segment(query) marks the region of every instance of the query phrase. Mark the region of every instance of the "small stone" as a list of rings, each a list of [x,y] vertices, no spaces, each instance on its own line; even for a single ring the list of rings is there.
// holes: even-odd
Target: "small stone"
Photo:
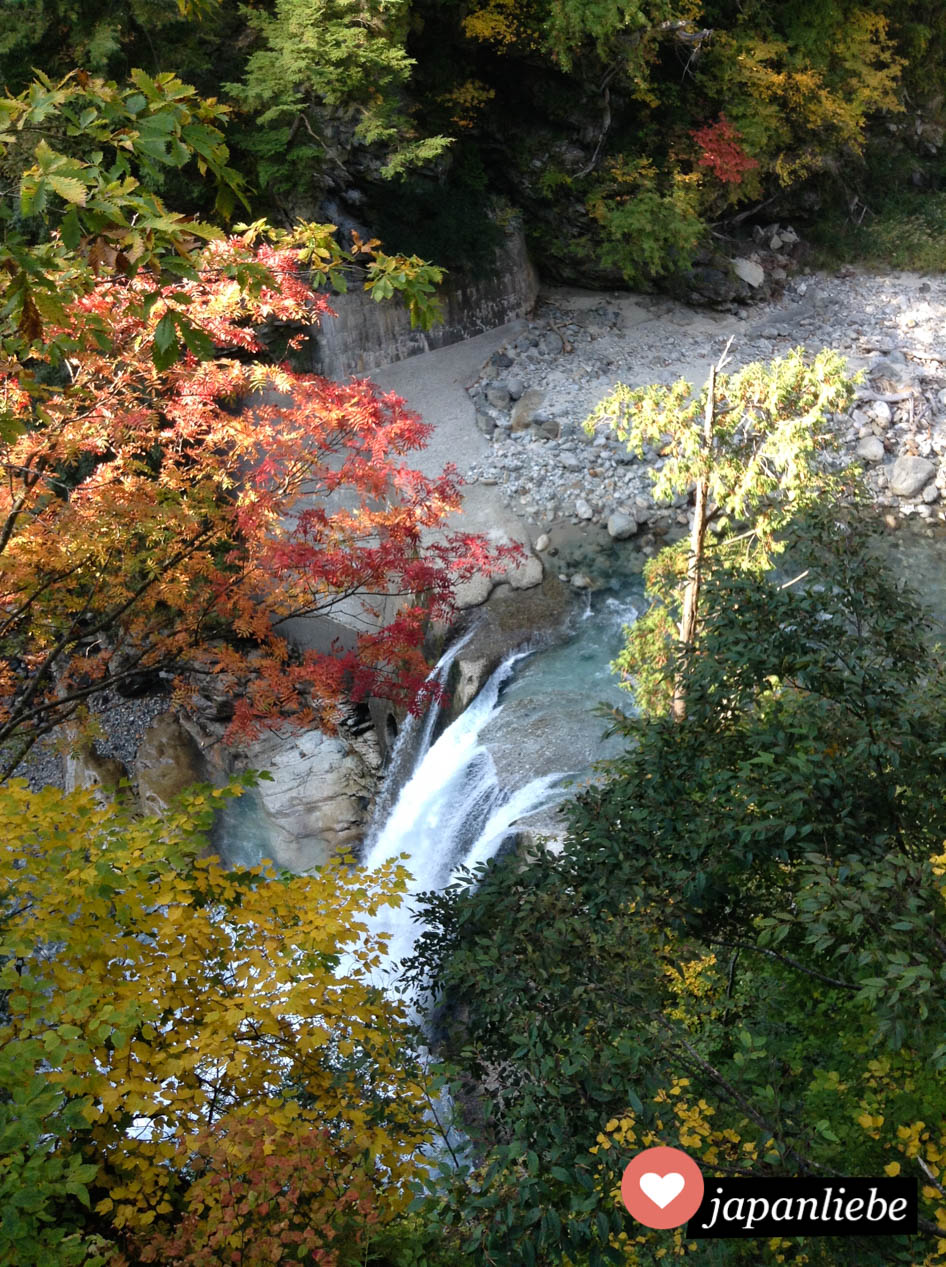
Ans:
[[[593,516],[593,510],[590,504],[584,498],[579,498],[575,504],[575,512],[578,517],[583,520],[590,520]]]
[[[506,388],[512,400],[518,400],[522,395],[525,388],[522,379],[517,377],[510,377],[506,382]]]
[[[476,411],[475,420],[478,430],[488,437],[492,435],[496,429],[496,422],[491,416],[482,411]]]
[[[504,386],[494,384],[488,388],[486,394],[489,404],[495,408],[504,410],[508,408],[511,402],[511,398],[508,389]]]
[[[940,496],[940,492],[935,483],[930,483],[922,490],[922,499],[925,504],[931,505],[938,501]]]
[[[535,548],[537,552],[544,552],[549,549],[550,539],[547,533],[542,533],[535,542]]]
[[[541,411],[533,416],[532,425],[534,434],[545,439],[556,439],[559,437],[561,428],[558,419],[550,417],[540,417]]]
[[[869,435],[861,439],[857,447],[857,456],[866,462],[875,463],[882,461],[885,455],[885,449],[881,440],[877,436]]]
[[[783,240],[779,234],[773,234],[769,242],[769,248],[774,251],[778,251],[783,246]]]
[[[589,589],[593,587],[593,583],[590,577],[586,573],[578,572],[571,576],[570,585],[576,589]]]
[[[882,400],[876,400],[871,402],[868,412],[870,417],[883,426],[889,425],[892,420],[892,412],[888,403]]]
[[[933,463],[921,457],[905,455],[898,458],[891,467],[888,476],[891,492],[900,497],[914,497],[934,477],[936,469]]]

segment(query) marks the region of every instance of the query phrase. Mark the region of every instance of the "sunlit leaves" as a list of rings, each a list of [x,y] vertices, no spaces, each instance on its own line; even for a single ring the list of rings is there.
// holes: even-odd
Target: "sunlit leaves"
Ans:
[[[143,1261],[214,1261],[238,1231],[255,1243],[253,1262],[280,1262],[275,1250],[352,1248],[369,1222],[389,1218],[405,1204],[413,1159],[427,1138],[422,1084],[405,1051],[409,1041],[401,1005],[380,993],[368,978],[384,938],[366,931],[366,918],[397,902],[405,877],[395,868],[367,877],[336,864],[310,877],[278,877],[260,868],[231,874],[200,854],[215,797],[197,790],[166,820],[129,820],[82,792],[69,798],[52,789],[36,794],[14,781],[0,793],[0,990],[0,1068],[11,1111],[0,1112],[0,1194],[5,1204],[0,1259],[26,1262],[33,1232],[71,1264],[81,1259],[84,1210],[94,1206],[102,1227],[138,1246]]]
[[[54,390],[36,381],[36,360],[0,377],[4,418],[0,460],[7,474],[0,500],[0,647],[17,670],[0,694],[0,734],[10,769],[37,736],[75,714],[89,696],[143,670],[214,675],[235,700],[234,734],[265,718],[333,725],[339,699],[379,691],[411,704],[427,675],[421,644],[427,620],[450,613],[454,584],[507,558],[465,534],[443,535],[444,520],[461,504],[455,472],[427,478],[407,465],[408,456],[423,445],[428,429],[396,398],[382,395],[364,381],[340,385],[277,362],[266,342],[276,327],[293,350],[329,305],[308,285],[307,263],[329,280],[354,260],[335,248],[330,226],[306,225],[281,233],[254,224],[239,238],[215,241],[192,257],[188,275],[172,283],[140,270],[101,276],[87,293],[49,308],[21,301],[51,362],[68,349],[68,379]],[[386,256],[373,244],[359,244],[357,260],[380,298],[400,291],[418,320],[430,319],[439,272],[421,261]],[[345,602],[367,631],[347,652],[302,652],[289,661],[281,628],[293,617],[325,617]]]
[[[829,419],[848,407],[854,390],[841,357],[827,349],[810,359],[801,348],[768,364],[754,363],[733,374],[717,374],[712,444],[704,444],[703,431],[707,389],[697,393],[688,381],[638,388],[619,384],[596,408],[584,424],[589,431],[607,427],[637,455],[649,444],[660,450],[664,460],[653,474],[653,495],[657,502],[688,494],[698,481],[706,482],[711,513],[705,551],[725,556],[735,568],[763,566],[782,550],[779,534],[786,524],[812,507],[856,494],[857,478],[836,459],[837,442]],[[673,673],[678,607],[686,577],[687,541],[663,553],[648,566],[648,585],[655,604],[633,630],[616,666],[634,686],[640,704],[651,709],[667,698]]]

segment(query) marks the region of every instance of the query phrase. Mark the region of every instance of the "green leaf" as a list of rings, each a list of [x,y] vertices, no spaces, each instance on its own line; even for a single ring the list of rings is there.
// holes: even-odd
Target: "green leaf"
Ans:
[[[158,370],[166,370],[180,358],[181,352],[177,337],[177,325],[179,314],[172,310],[165,313],[159,321],[155,329],[152,353],[152,362]]]
[[[51,174],[48,179],[49,186],[64,199],[69,202],[77,205],[84,206],[87,198],[87,187],[79,179]]]

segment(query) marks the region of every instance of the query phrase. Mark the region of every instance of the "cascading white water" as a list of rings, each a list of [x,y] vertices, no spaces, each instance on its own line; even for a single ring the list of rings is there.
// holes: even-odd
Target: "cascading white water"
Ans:
[[[504,789],[500,784],[492,757],[480,740],[481,731],[502,711],[498,693],[517,662],[530,653],[522,651],[505,659],[467,709],[430,745],[436,718],[434,704],[424,722],[424,732],[415,754],[413,772],[384,818],[369,835],[364,861],[370,870],[407,853],[412,880],[405,900],[396,911],[386,910],[377,921],[390,933],[389,954],[391,969],[410,952],[419,929],[412,917],[412,896],[422,891],[445,889],[459,868],[473,866],[492,857],[520,818],[554,802],[562,794],[556,789],[563,776],[555,773],[533,778],[517,789]],[[443,680],[459,646],[447,654],[434,671]]]
[[[385,908],[370,924],[370,932],[388,934],[388,954],[384,965],[374,976],[379,985],[394,986],[399,964],[409,955],[421,929],[414,917],[416,893],[446,889],[461,868],[470,868],[493,857],[521,820],[553,806],[568,794],[567,780],[591,776],[593,763],[612,751],[601,736],[603,725],[589,706],[600,699],[622,707],[629,703],[610,671],[609,662],[623,642],[623,629],[637,617],[637,606],[626,598],[609,597],[579,615],[572,637],[554,648],[513,654],[496,670],[467,709],[431,744],[440,710],[434,703],[423,718],[410,718],[399,735],[362,857],[369,870],[406,855],[405,865],[412,877],[407,893],[398,909]],[[446,653],[431,676],[443,685],[465,638]],[[538,830],[555,833],[555,824],[546,815]]]

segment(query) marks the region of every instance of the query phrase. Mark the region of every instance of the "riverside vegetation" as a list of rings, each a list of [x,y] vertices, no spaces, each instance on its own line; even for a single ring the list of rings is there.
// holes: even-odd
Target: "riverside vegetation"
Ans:
[[[405,886],[397,868],[371,877],[341,861],[310,878],[220,867],[205,852],[212,807],[227,793],[195,789],[161,820],[8,778],[0,792],[0,1264],[59,1267],[302,1262],[330,1267],[707,1262],[935,1264],[946,1260],[946,1143],[943,1086],[946,962],[943,657],[920,605],[877,559],[854,475],[830,461],[826,415],[850,398],[837,356],[827,353],[724,376],[698,400],[660,388],[613,400],[622,440],[667,445],[666,485],[698,489],[693,539],[650,566],[654,614],[635,628],[622,667],[633,672],[637,710],[610,718],[627,748],[569,808],[562,850],[501,859],[425,904],[427,924],[407,979],[438,994],[436,1069],[421,1068],[404,1006],[369,983],[385,938],[361,934]],[[284,715],[330,725],[338,699],[354,690],[417,691],[424,620],[448,615],[452,583],[498,560],[468,536],[434,547],[423,534],[458,503],[455,479],[423,480],[403,460],[424,438],[421,422],[362,383],[343,388],[291,368],[291,344],[325,305],[310,287],[358,278],[380,300],[399,290],[426,321],[437,275],[409,226],[463,254],[456,204],[482,208],[481,237],[493,194],[519,198],[552,274],[578,266],[637,281],[686,273],[712,224],[765,197],[816,198],[869,162],[936,180],[943,24],[924,8],[550,3],[453,6],[346,0],[249,8],[182,0],[177,11],[136,2],[109,19],[73,6],[16,11],[0,41],[2,171],[13,196],[2,204],[2,700],[7,773],[40,733],[74,722],[110,675],[177,672],[183,697],[197,674],[225,675],[244,700],[237,726]],[[722,1175],[905,1174],[920,1182],[920,1234],[908,1239],[687,1243],[682,1232],[637,1234],[615,1192],[629,1154],[654,1143],[677,1145]],[[404,615],[345,659],[289,656],[272,623],[378,591],[411,596]],[[390,255],[364,234],[345,251],[324,225],[255,223],[225,237],[220,225],[243,200],[292,219],[295,196],[318,207],[331,195],[391,228]],[[469,1157],[431,1159],[431,1109],[446,1078],[460,1107]],[[496,147],[497,120],[516,103],[543,146]],[[238,399],[265,388],[299,393],[299,416],[265,399],[251,425]],[[577,103],[587,115],[585,139],[562,148]],[[320,495],[286,518],[315,478]],[[22,69],[38,61],[50,72],[27,84]]]

